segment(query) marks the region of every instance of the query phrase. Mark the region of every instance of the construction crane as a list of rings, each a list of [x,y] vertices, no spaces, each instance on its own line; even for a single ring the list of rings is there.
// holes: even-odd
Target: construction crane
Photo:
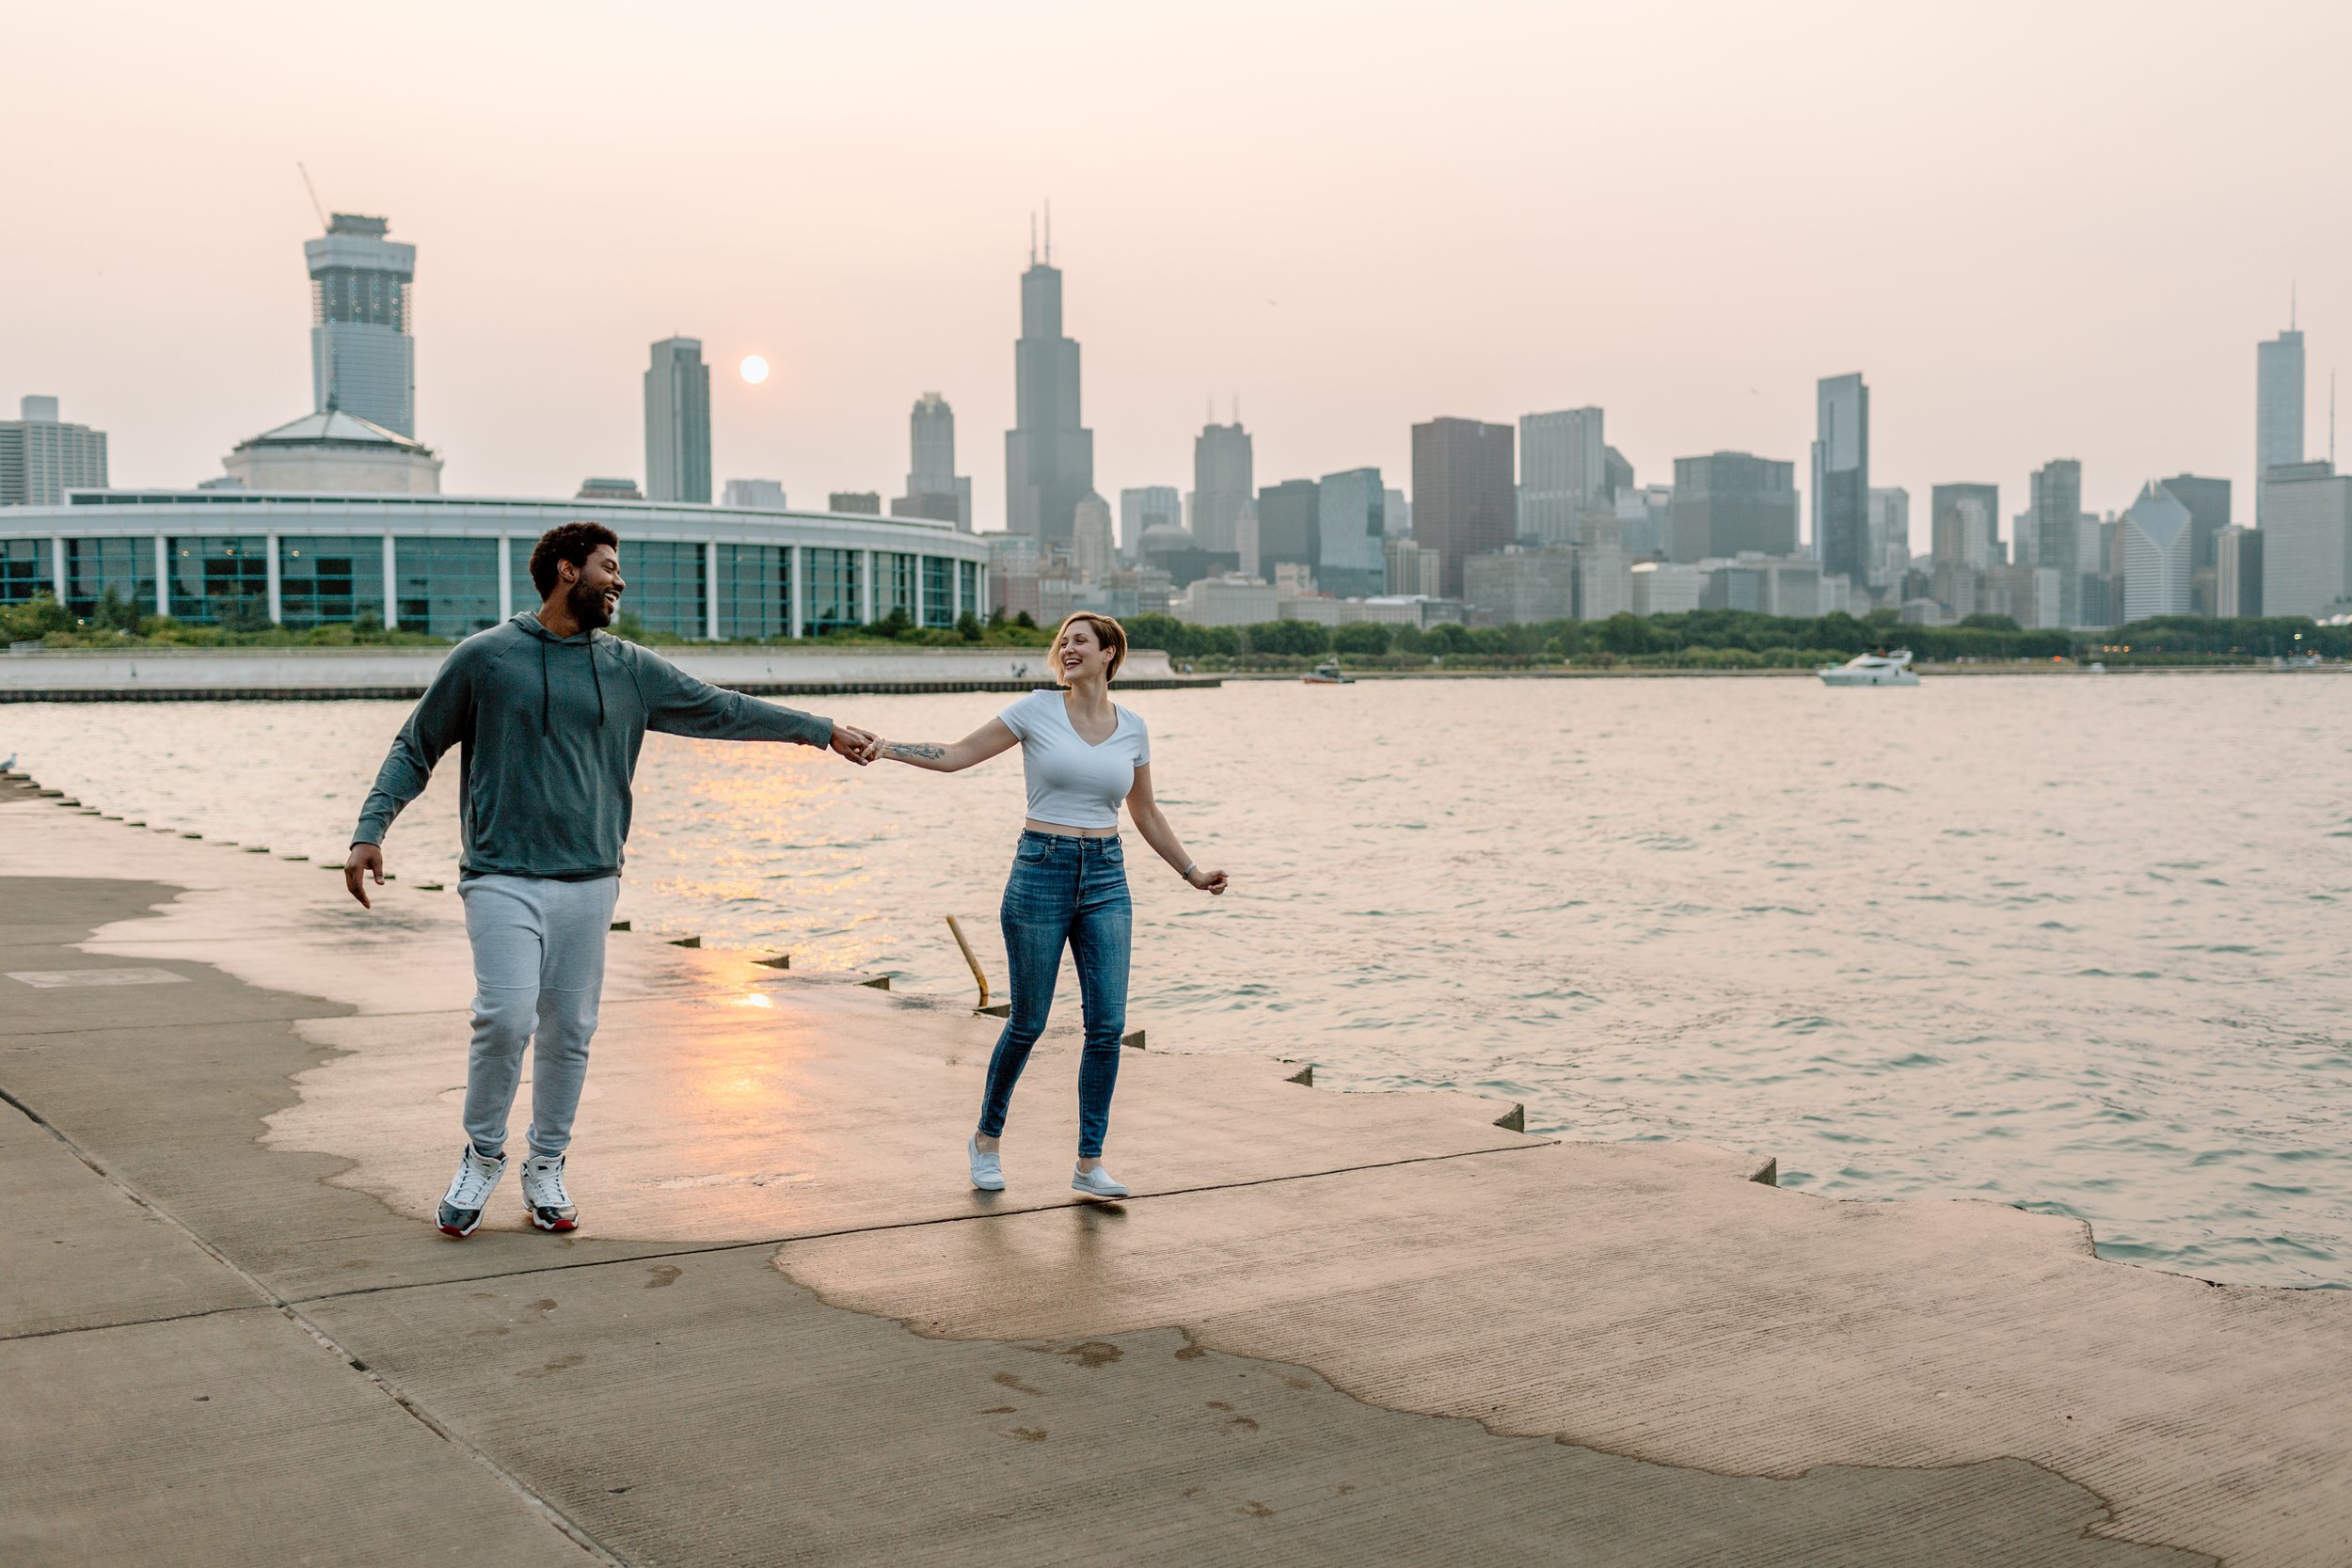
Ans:
[[[324,232],[330,227],[327,214],[318,198],[314,186],[303,162],[297,159],[297,167],[318,218],[320,229]]]

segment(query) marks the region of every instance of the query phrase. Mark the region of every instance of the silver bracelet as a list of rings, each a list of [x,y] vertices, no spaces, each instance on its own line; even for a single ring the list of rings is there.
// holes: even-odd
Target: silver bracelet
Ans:
[[[1181,877],[1189,881],[1194,871],[1197,870],[1198,862],[1189,862],[1180,873]]]

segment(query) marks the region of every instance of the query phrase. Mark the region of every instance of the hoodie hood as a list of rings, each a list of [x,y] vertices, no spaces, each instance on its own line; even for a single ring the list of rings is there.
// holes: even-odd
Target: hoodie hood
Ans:
[[[566,638],[557,636],[539,620],[535,611],[522,611],[512,617],[509,624],[519,627],[527,634],[543,642],[557,645],[591,643],[601,636],[610,636],[600,628],[592,628]]]

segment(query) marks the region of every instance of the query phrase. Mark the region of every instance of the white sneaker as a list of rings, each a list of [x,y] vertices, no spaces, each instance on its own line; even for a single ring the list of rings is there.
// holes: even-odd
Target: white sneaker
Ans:
[[[569,1198],[564,1179],[564,1155],[542,1156],[534,1154],[524,1160],[521,1176],[523,1193],[532,1225],[545,1231],[561,1232],[573,1230],[578,1225],[578,1211]]]
[[[460,1239],[469,1236],[478,1227],[488,1199],[501,1179],[508,1161],[502,1156],[493,1159],[480,1155],[469,1142],[462,1150],[458,1167],[437,1210],[437,1225],[443,1233]]]
[[[1130,1189],[1111,1177],[1105,1168],[1099,1166],[1091,1172],[1073,1166],[1073,1189],[1089,1196],[1106,1199],[1120,1199],[1130,1196]]]
[[[969,1156],[971,1183],[977,1189],[993,1192],[1004,1190],[1006,1183],[1002,1173],[1000,1158],[998,1152],[978,1150],[976,1134],[968,1139],[967,1151]]]

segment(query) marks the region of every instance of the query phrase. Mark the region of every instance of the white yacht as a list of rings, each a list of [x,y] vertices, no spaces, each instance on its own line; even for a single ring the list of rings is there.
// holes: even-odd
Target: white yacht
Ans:
[[[1836,687],[1865,686],[1917,686],[1919,677],[1910,669],[1913,655],[1907,648],[1886,653],[1867,653],[1857,656],[1842,666],[1821,668],[1817,673],[1825,684]]]

